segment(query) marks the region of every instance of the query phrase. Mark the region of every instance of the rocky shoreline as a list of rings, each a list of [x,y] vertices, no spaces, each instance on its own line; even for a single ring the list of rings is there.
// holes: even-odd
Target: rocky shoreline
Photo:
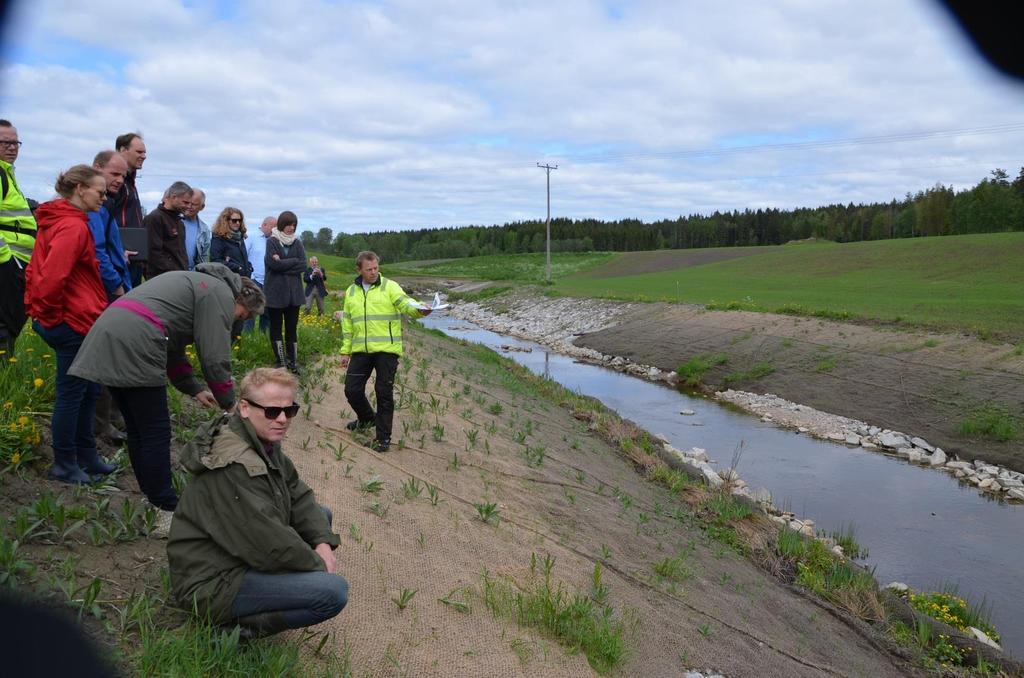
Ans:
[[[822,439],[896,456],[909,462],[945,471],[982,492],[1009,501],[1024,502],[1024,474],[980,459],[968,460],[949,456],[941,449],[914,435],[875,426],[865,422],[821,411],[768,394],[730,390],[714,393],[714,399],[732,404],[767,421]],[[638,304],[574,298],[518,298],[512,299],[504,313],[496,313],[485,305],[474,302],[454,302],[449,314],[489,330],[536,342],[581,361],[605,366],[637,377],[674,384],[678,382],[677,373],[634,362],[627,357],[607,355],[592,349],[576,346],[572,341],[578,336],[614,325],[619,317],[632,311]],[[663,440],[669,454],[714,485],[729,481],[733,492],[751,497],[774,516],[783,519],[796,530],[813,535],[813,522],[776,510],[762,492],[751,493],[732,468],[719,473],[711,465],[705,451],[698,448],[686,451],[677,450]]]
[[[817,438],[890,455],[925,468],[938,469],[955,475],[959,480],[1003,501],[1024,502],[1024,474],[1004,467],[979,460],[962,460],[919,437],[877,426],[856,419],[828,413],[769,394],[759,394],[729,389],[713,393],[714,399],[735,406],[768,422]],[[548,298],[529,299],[515,298],[498,313],[479,303],[455,301],[449,313],[453,316],[489,330],[538,343],[583,362],[605,366],[634,376],[675,385],[679,379],[676,373],[633,361],[627,357],[609,355],[573,344],[575,337],[616,324],[618,318],[634,310],[637,304],[586,299]],[[814,520],[775,507],[770,490],[762,488],[752,490],[733,468],[716,469],[706,450],[696,447],[686,450],[677,449],[662,435],[654,434],[660,444],[657,450],[660,458],[671,467],[728,492],[741,501],[764,512],[770,520],[823,543],[839,558],[851,557],[836,540],[816,528]],[[1001,651],[1001,646],[974,627],[969,630],[979,642]],[[718,677],[714,672],[690,669],[685,675],[697,678]],[[908,590],[905,584],[894,582],[886,586],[899,594]],[[680,416],[694,415],[692,410],[682,410]],[[500,347],[505,352],[523,349]]]

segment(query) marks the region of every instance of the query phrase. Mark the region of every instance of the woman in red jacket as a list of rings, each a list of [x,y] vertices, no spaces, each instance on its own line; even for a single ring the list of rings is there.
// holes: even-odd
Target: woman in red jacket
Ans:
[[[54,462],[49,472],[50,477],[67,483],[84,484],[91,482],[91,476],[111,473],[115,468],[98,455],[93,429],[93,421],[98,385],[68,374],[68,370],[87,333],[107,305],[106,292],[100,277],[93,239],[87,220],[87,213],[98,209],[106,198],[106,183],[100,172],[86,165],[76,165],[58,177],[55,188],[60,198],[40,205],[35,214],[38,227],[36,243],[26,274],[25,306],[33,321],[33,328],[54,351],[56,359],[56,393],[51,424]]]

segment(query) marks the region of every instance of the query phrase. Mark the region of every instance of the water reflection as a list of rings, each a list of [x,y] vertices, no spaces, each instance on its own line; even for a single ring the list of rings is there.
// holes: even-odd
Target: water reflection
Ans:
[[[937,588],[953,584],[972,601],[986,600],[995,605],[993,620],[1002,635],[1004,649],[1024,656],[1024,587],[1019,586],[1020,537],[1024,508],[992,500],[947,474],[918,467],[885,455],[808,438],[712,401],[594,365],[580,363],[537,344],[496,334],[445,316],[429,316],[423,323],[453,336],[500,349],[501,345],[532,350],[502,352],[527,368],[584,395],[592,396],[652,433],[663,433],[677,448],[704,447],[720,466],[728,466],[735,450],[743,449],[737,469],[752,488],[763,486],[772,492],[776,505],[814,519],[820,530],[838,530],[850,523],[856,526],[857,539],[871,551],[866,561],[881,582],[902,581],[915,588]],[[681,416],[683,409],[695,411],[694,416]]]

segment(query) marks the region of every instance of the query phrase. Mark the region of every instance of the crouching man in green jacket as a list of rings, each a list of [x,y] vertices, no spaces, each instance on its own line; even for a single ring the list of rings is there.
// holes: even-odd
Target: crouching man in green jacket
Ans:
[[[180,461],[195,476],[184,489],[174,514],[167,547],[172,588],[180,605],[208,616],[216,624],[239,624],[250,638],[313,625],[336,616],[347,603],[348,583],[336,573],[333,550],[339,546],[339,537],[331,531],[331,512],[315,502],[313,492],[299,477],[290,459],[282,452],[280,444],[300,406],[294,402],[299,382],[285,369],[256,368],[241,381],[237,411],[209,423],[184,450]]]

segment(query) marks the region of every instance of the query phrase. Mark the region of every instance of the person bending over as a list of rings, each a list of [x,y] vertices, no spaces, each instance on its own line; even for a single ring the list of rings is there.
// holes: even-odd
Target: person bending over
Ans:
[[[290,459],[282,452],[280,444],[300,406],[294,402],[299,381],[284,368],[256,368],[242,379],[237,411],[208,423],[182,453],[182,464],[195,476],[183,491],[173,519],[167,548],[172,589],[180,605],[208,616],[214,623],[239,625],[251,636],[257,637],[320,623],[337,615],[347,604],[348,583],[336,573],[333,550],[339,546],[339,537],[331,531],[331,512],[315,502],[313,491],[300,479]]]

